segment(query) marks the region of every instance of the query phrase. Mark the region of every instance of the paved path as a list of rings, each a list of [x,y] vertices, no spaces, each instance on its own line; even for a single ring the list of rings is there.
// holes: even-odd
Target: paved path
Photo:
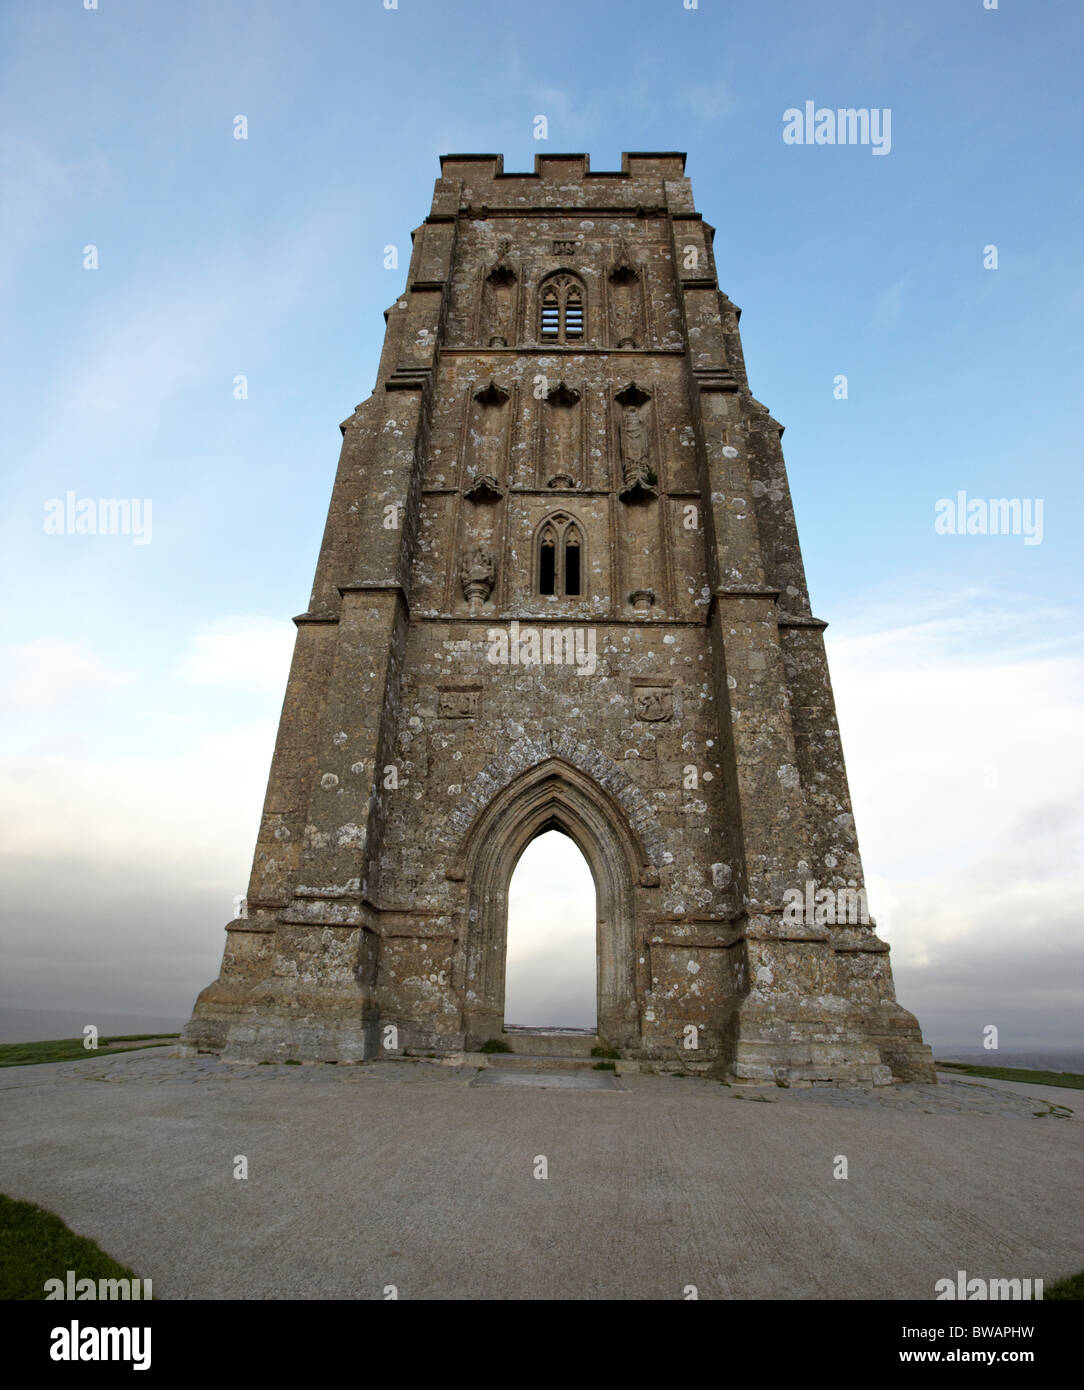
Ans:
[[[351,1067],[238,1066],[150,1051],[0,1071],[0,1191],[44,1204],[146,1278],[163,1298],[381,1298],[390,1284],[406,1299],[679,1299],[691,1283],[703,1298],[932,1298],[934,1281],[962,1270],[986,1277],[1059,1277],[1084,1267],[1080,1224],[1082,1092],[946,1076],[941,1084],[871,1090],[730,1088],[705,1079],[625,1074],[619,1091],[472,1085],[476,1070],[407,1062]],[[836,1154],[848,1157],[849,1179],[832,1178]],[[248,1157],[248,1180],[234,1179],[234,1157]],[[547,1160],[548,1178],[535,1178],[538,1155]]]

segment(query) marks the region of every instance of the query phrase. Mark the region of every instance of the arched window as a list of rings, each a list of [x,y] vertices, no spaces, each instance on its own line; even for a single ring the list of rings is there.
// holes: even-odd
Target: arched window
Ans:
[[[582,341],[584,337],[585,317],[585,293],[582,283],[574,276],[566,272],[560,272],[550,277],[543,285],[540,298],[540,336],[543,341],[562,343]]]
[[[582,533],[576,522],[566,514],[558,513],[546,521],[540,530],[538,540],[537,569],[538,593],[543,596],[580,597],[583,593],[584,574]]]

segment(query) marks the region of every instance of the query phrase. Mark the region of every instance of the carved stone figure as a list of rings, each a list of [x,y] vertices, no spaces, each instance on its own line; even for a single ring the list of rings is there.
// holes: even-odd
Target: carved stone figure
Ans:
[[[638,485],[649,488],[654,486],[656,477],[652,464],[649,432],[638,408],[632,404],[625,408],[620,434],[622,463],[625,489],[633,488]]]
[[[636,346],[636,332],[640,301],[640,279],[624,237],[619,237],[616,246],[616,259],[610,274],[612,313],[614,332],[618,348],[631,348]]]
[[[480,546],[474,546],[464,561],[460,573],[460,578],[465,598],[473,605],[476,601],[484,603],[489,597],[494,586],[496,575],[496,567],[493,557]]]
[[[615,289],[613,316],[618,348],[630,348],[635,346],[634,320],[631,293],[625,286]]]
[[[672,702],[672,693],[669,687],[658,687],[638,686],[634,693],[634,708],[637,719],[649,722],[658,722],[671,720],[673,711]]]
[[[487,276],[484,284],[483,313],[489,331],[488,344],[492,347],[506,347],[510,336],[514,297],[515,273],[509,262],[511,243],[510,238],[502,238],[499,244],[497,261]]]
[[[447,687],[439,690],[438,714],[440,718],[476,718],[478,713],[480,689],[476,687]]]

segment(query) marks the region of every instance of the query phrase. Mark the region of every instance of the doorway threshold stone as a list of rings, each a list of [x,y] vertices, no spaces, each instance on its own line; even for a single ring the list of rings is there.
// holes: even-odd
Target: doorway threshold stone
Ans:
[[[521,1071],[509,1069],[492,1069],[486,1068],[469,1084],[473,1087],[482,1086],[507,1086],[543,1089],[576,1089],[600,1091],[628,1091],[612,1072],[576,1071]]]

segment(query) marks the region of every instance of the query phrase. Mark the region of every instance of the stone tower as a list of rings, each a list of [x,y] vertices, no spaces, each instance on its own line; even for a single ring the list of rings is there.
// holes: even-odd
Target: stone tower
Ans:
[[[594,872],[598,917],[598,1039],[633,1058],[751,1079],[857,1082],[934,1079],[916,1019],[896,1003],[887,950],[863,909],[863,876],[819,620],[811,615],[777,424],[748,388],[735,307],[718,288],[710,228],[695,208],[681,153],[624,154],[620,172],[593,172],[585,155],[538,155],[533,173],[505,173],[500,155],[447,155],[425,223],[415,231],[407,287],[390,309],[376,390],[348,419],[311,601],[298,629],[244,915],[229,923],[220,977],[199,996],[185,1042],[242,1059],[360,1060],[396,1054],[471,1051],[503,1030],[508,882],[521,850],[542,831],[559,828],[574,839]]]

